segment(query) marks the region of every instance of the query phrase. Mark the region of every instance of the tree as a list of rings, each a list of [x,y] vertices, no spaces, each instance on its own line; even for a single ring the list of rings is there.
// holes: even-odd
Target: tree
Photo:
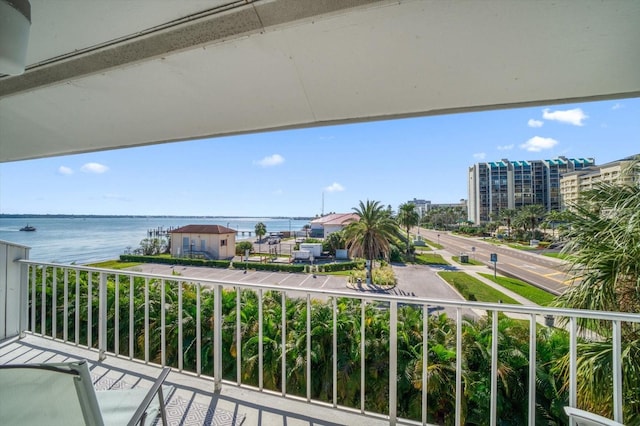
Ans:
[[[156,237],[152,238],[146,238],[140,241],[140,249],[143,255],[157,255],[166,252],[167,246],[167,239],[163,238]]]
[[[524,206],[521,210],[520,214],[524,216],[527,220],[532,234],[532,237],[540,220],[545,214],[546,211],[543,205],[535,204],[531,205]]]
[[[557,299],[556,306],[578,309],[616,311],[635,313],[640,312],[640,230],[640,186],[637,181],[631,185],[601,183],[592,190],[581,193],[579,201],[571,206],[565,213],[571,226],[566,235],[568,241],[563,250],[571,264],[570,270],[573,280],[573,285]],[[577,323],[580,329],[594,331],[600,338],[582,343],[578,346],[578,374],[581,378],[578,390],[578,403],[589,410],[610,416],[612,409],[609,390],[603,391],[611,388],[611,352],[613,336],[610,322],[588,319],[579,319]],[[630,401],[637,401],[637,390],[640,386],[640,327],[636,324],[622,323],[620,330],[622,349],[622,377],[624,398],[631,397]],[[630,424],[640,420],[640,403],[625,405],[625,420]],[[566,379],[568,375],[568,360],[565,356],[560,369]],[[634,163],[631,169],[638,177],[640,170],[638,164]]]
[[[266,234],[267,230],[266,225],[262,222],[257,222],[255,226],[255,231],[257,238],[258,236],[259,250],[257,251],[261,252],[261,247],[262,237]]]
[[[409,202],[400,204],[397,219],[398,223],[406,229],[407,239],[407,246],[406,253],[409,254],[410,250],[410,228],[419,225],[420,217],[417,211],[414,203]]]
[[[372,264],[375,259],[382,258],[387,258],[390,251],[391,240],[399,236],[399,229],[396,222],[380,204],[378,201],[372,201],[368,200],[364,204],[361,200],[358,208],[353,208],[360,220],[351,223],[344,229],[346,244],[353,257],[363,257],[369,261],[368,281],[371,279]]]
[[[328,246],[330,254],[335,255],[336,250],[344,248],[345,243],[343,231],[337,231],[330,234],[325,238],[325,242]]]
[[[510,239],[512,232],[511,226],[512,224],[512,219],[516,217],[517,213],[518,212],[514,209],[505,209],[500,212],[500,216],[506,223],[507,228],[508,236]]]

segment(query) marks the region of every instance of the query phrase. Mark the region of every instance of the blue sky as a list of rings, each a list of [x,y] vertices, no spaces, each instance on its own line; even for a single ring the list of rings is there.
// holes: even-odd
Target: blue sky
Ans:
[[[600,164],[640,153],[640,98],[612,101],[513,109],[293,130],[183,142],[128,149],[0,164],[0,213],[243,216],[314,216],[323,212],[350,212],[362,200],[376,200],[395,209],[402,203],[417,198],[439,203],[457,202],[467,196],[467,171],[469,166],[480,161],[545,159],[559,157],[592,157]]]

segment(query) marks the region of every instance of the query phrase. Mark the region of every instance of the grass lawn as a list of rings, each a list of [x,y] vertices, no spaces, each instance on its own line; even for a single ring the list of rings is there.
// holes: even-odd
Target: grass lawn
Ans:
[[[114,269],[118,270],[137,266],[142,264],[139,262],[122,262],[118,260],[110,260],[108,261],[100,262],[86,265],[92,267],[110,269]]]
[[[430,240],[423,237],[423,241],[424,241],[430,246],[436,249],[443,249],[444,247],[440,244],[434,242]]]
[[[463,272],[438,272],[438,275],[442,277],[448,283],[456,288],[463,296],[466,300],[496,303],[502,302],[509,304],[521,304],[499,291],[485,284],[479,280]]]
[[[555,295],[552,294],[518,279],[506,277],[497,277],[495,280],[492,274],[481,273],[482,276],[495,282],[505,288],[524,297],[541,306],[546,306],[555,299]]]
[[[467,265],[482,266],[485,264],[481,262],[471,258],[469,258],[467,263],[464,263],[460,262],[460,260],[459,256],[452,256],[452,259],[456,262],[462,265]]]
[[[524,245],[516,243],[508,243],[507,245],[512,248],[524,251],[535,251],[539,249],[536,247],[532,247],[528,245]]]
[[[421,253],[416,253],[415,258],[415,263],[421,265],[450,265],[441,255],[433,253],[427,253],[423,252]]]
[[[556,258],[564,260],[570,260],[570,255],[564,253],[558,252],[546,252],[548,253],[543,253],[544,256]]]

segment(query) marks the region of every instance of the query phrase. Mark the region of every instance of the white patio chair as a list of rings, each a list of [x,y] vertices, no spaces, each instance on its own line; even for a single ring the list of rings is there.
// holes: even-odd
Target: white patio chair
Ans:
[[[0,425],[94,425],[98,426],[117,425],[143,425],[147,422],[152,423],[159,414],[162,419],[162,424],[166,426],[166,418],[163,391],[163,383],[171,369],[165,367],[150,389],[137,388],[122,390],[96,391],[93,386],[87,361],[83,360],[75,362],[48,364],[0,365]],[[170,392],[171,388],[165,386],[164,393]]]
[[[564,406],[564,412],[568,415],[570,420],[574,420],[577,426],[624,426],[623,424],[599,415],[582,410],[577,408]]]

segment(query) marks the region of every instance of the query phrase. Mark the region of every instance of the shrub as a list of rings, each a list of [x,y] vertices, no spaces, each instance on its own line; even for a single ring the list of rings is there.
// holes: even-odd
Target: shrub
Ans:
[[[236,250],[235,248],[236,255],[244,255],[246,250],[249,250],[251,253],[253,250],[253,244],[249,241],[241,241],[236,243]]]

